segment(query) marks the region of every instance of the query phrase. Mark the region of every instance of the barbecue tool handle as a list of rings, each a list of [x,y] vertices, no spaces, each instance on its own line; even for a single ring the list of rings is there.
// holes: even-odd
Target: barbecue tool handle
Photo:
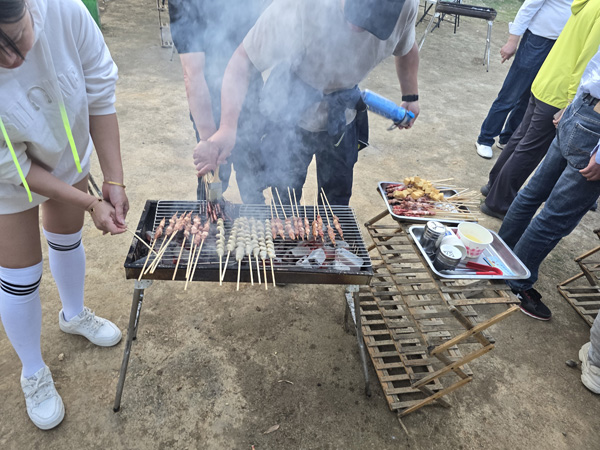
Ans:
[[[390,130],[396,127],[402,127],[407,125],[415,116],[411,111],[407,111],[406,109],[399,106],[392,101],[367,89],[361,92],[363,100],[369,110],[384,117],[393,121],[393,125],[387,130]]]

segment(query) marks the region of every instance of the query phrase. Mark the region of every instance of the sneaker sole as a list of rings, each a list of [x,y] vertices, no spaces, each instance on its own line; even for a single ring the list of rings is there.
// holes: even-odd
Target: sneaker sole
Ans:
[[[543,318],[532,314],[521,307],[520,306],[520,310],[526,315],[535,319],[543,321],[549,321],[551,318],[551,316],[547,318]]]
[[[34,419],[29,416],[31,421],[40,429],[43,430],[48,430],[52,429],[56,427],[63,421],[65,414],[64,402],[63,404],[61,401],[61,409],[57,418],[49,423],[37,423]]]

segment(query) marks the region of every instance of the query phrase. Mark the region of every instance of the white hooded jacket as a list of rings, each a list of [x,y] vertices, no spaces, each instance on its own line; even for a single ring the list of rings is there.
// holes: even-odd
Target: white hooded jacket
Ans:
[[[43,167],[62,180],[70,184],[78,182],[88,173],[93,146],[89,131],[89,115],[107,115],[115,112],[115,85],[117,78],[117,69],[104,42],[102,34],[80,0],[27,0],[34,24],[35,42],[22,65],[15,69],[0,68],[0,114],[24,174],[26,177],[33,162]],[[0,133],[0,215],[24,211],[45,201],[45,197],[32,193],[34,202],[30,203],[4,137]],[[82,172],[78,173],[62,119],[59,105],[64,102],[74,139],[81,163]]]

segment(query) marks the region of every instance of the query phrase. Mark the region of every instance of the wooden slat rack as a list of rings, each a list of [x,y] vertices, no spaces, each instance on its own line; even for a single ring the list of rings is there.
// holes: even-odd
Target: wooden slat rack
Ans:
[[[407,231],[409,224],[396,223],[385,211],[365,224],[373,243],[369,248],[374,274],[370,285],[361,287],[355,294],[359,307],[361,329],[364,341],[390,408],[402,417],[434,401],[444,407],[451,406],[444,396],[472,381],[474,374],[467,364],[494,349],[494,341],[485,329],[503,320],[518,309],[517,300],[503,281],[439,279],[433,274]],[[476,308],[496,304],[508,307],[490,318],[483,319],[477,315]]]
[[[575,258],[575,261],[579,266],[582,272],[564,281],[557,286],[559,292],[581,316],[586,322],[591,327],[600,309],[600,288],[599,284],[600,264],[600,259],[597,254],[600,250],[599,246]],[[593,231],[600,239],[600,228]]]

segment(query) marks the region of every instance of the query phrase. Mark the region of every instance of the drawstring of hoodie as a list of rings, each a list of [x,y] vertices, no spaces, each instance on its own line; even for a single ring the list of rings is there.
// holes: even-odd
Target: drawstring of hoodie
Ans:
[[[4,138],[7,145],[9,149],[14,163],[16,167],[23,185],[27,192],[29,202],[33,201],[31,192],[22,170],[19,163],[11,141],[9,137],[1,117],[0,118],[0,127]]]

